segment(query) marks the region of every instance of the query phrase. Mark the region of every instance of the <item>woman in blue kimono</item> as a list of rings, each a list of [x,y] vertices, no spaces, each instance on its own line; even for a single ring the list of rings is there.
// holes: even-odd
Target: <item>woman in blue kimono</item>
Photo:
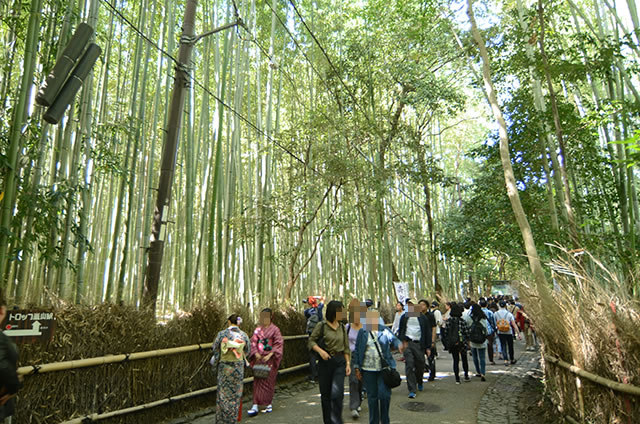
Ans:
[[[250,341],[247,334],[238,328],[242,321],[238,315],[234,314],[228,318],[228,328],[218,333],[213,345],[213,356],[210,363],[217,371],[217,385],[216,424],[233,424],[237,423],[242,400],[244,369],[246,360],[250,352]]]

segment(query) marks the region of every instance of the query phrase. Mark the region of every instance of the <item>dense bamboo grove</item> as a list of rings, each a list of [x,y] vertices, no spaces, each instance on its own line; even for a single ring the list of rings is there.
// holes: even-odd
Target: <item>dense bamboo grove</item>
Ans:
[[[492,63],[482,62],[462,4],[433,1],[369,1],[365,2],[256,0],[203,0],[196,4],[195,35],[241,20],[241,24],[196,40],[187,71],[175,171],[160,236],[164,244],[157,309],[163,313],[187,310],[202,299],[223,296],[229,304],[297,300],[312,292],[335,298],[355,294],[385,301],[392,297],[392,281],[410,281],[417,293],[455,295],[491,285],[491,280],[517,278],[525,267],[525,247],[506,194],[499,154],[510,151],[514,189],[542,260],[554,255],[544,242],[591,250],[620,274],[628,292],[634,293],[640,211],[636,183],[639,71],[638,12],[634,1],[555,2],[478,3],[474,6]],[[1,1],[0,9],[0,140],[2,144],[3,188],[0,240],[0,277],[14,303],[47,303],[52,295],[76,303],[114,302],[140,305],[144,288],[153,216],[167,128],[179,47],[190,41],[181,35],[186,2],[163,0]],[[32,99],[80,21],[92,26],[103,53],[60,125],[48,125]],[[510,144],[498,148],[496,128],[482,86],[481,63],[492,66],[497,101],[501,102]]]

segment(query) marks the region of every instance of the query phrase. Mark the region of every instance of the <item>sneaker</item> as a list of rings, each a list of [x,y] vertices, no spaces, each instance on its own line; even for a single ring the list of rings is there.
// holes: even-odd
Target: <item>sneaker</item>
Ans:
[[[458,378],[456,378],[456,380],[455,384],[459,384],[457,385],[461,384],[460,379]]]
[[[479,373],[477,373],[476,372],[475,377],[481,377],[483,376]]]
[[[410,392],[408,396],[408,398],[412,399],[416,398],[416,394],[414,392]]]
[[[254,416],[258,415],[258,410],[252,408],[247,411],[247,415],[250,417],[256,417]]]
[[[481,376],[481,381],[484,382],[486,381],[486,378],[483,376]]]
[[[470,382],[470,379],[468,375],[467,374],[464,378],[465,383],[466,382]]]
[[[516,364],[517,360],[513,359],[515,360],[511,360],[510,364],[511,362],[511,365]]]
[[[489,361],[491,362],[488,364],[492,365],[496,365],[497,364],[493,361]]]
[[[430,377],[429,376],[428,381],[431,382],[435,381],[435,377]]]
[[[423,384],[418,384],[417,389],[418,387],[418,391],[423,391]]]
[[[267,413],[271,413],[273,410],[272,405],[268,405],[264,411],[262,412]]]
[[[359,412],[356,410],[352,410],[351,413],[352,418],[356,419],[360,417]]]

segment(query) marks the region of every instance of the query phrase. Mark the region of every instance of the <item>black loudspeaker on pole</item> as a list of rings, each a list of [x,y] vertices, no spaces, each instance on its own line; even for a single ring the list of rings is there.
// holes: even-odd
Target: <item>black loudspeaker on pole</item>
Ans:
[[[86,47],[93,32],[93,28],[84,23],[80,23],[71,39],[49,74],[44,84],[36,95],[36,103],[42,106],[51,106],[64,83]]]
[[[68,106],[72,101],[83,82],[90,72],[97,59],[101,53],[101,49],[97,44],[90,44],[64,85],[55,98],[43,117],[45,121],[55,125],[59,122]]]

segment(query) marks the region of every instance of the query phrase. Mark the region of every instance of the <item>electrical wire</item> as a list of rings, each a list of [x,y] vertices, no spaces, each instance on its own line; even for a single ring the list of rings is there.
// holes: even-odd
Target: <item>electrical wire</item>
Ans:
[[[317,175],[323,175],[312,167],[260,128],[244,115],[228,104],[199,81],[189,72],[185,72],[189,79],[228,110],[276,146]],[[185,67],[181,62],[168,52],[159,46],[145,34],[112,4],[107,0],[100,0],[105,4],[142,39],[172,61],[179,67]],[[301,21],[322,52],[342,84],[350,95],[356,106],[360,107],[352,93],[339,75],[337,69],[329,57],[324,48],[308,26],[293,1],[289,0]],[[331,93],[339,99],[336,93],[332,90],[327,82],[315,67],[296,39],[276,12],[267,1],[267,5],[310,65],[313,70]],[[272,56],[258,43],[256,37],[248,31],[245,25],[240,25],[252,36],[252,40],[269,60],[275,63]],[[398,191],[413,203],[424,210],[424,207],[417,202],[402,189],[398,186]],[[360,149],[357,145],[353,144],[353,146],[363,158],[369,162],[376,170],[377,167]],[[239,16],[238,9],[235,0],[233,0],[234,13],[238,21],[242,22]],[[294,84],[293,80],[289,77],[290,82]],[[366,112],[364,115],[368,118]]]
[[[268,140],[281,149],[294,159],[302,164],[316,174],[323,175],[314,168],[311,167],[303,160],[261,129],[248,118],[239,112],[234,108],[225,102],[198,80],[189,72],[185,72],[188,77],[191,81],[219,103]],[[177,67],[184,68],[185,65],[168,52],[159,46],[145,34],[123,14],[111,3],[107,0],[100,0],[104,3],[124,22],[140,37],[165,56],[174,62]],[[237,18],[237,8],[234,1],[234,7]]]

